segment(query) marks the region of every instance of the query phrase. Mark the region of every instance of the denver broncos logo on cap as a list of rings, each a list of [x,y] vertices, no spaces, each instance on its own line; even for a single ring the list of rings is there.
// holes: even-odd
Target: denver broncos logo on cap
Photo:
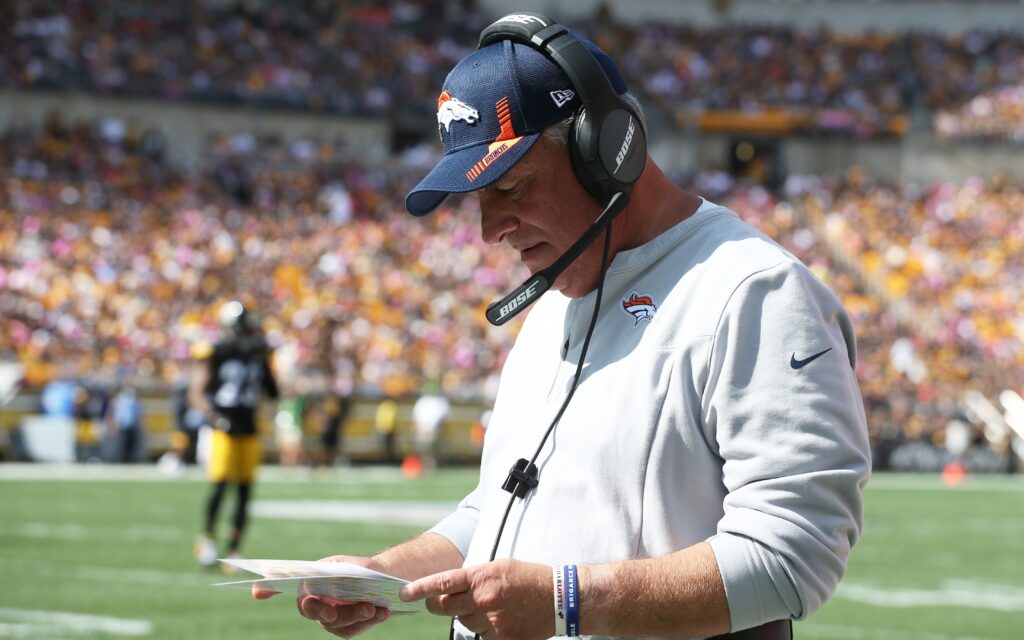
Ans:
[[[642,295],[635,291],[633,291],[628,299],[623,300],[623,309],[634,318],[634,327],[638,325],[641,320],[652,320],[656,311],[656,307],[651,297],[646,295]]]
[[[447,91],[443,91],[438,98],[438,104],[437,119],[439,127],[443,125],[446,131],[449,131],[451,123],[457,121],[464,121],[469,124],[473,124],[478,121],[479,117],[477,110],[469,106],[456,98],[452,97]]]
[[[508,97],[503,97],[496,104],[496,110],[500,126],[500,132],[495,141],[488,146],[488,151],[483,158],[472,167],[466,174],[467,178],[472,182],[494,162],[521,140],[523,136],[517,136],[513,126]]]

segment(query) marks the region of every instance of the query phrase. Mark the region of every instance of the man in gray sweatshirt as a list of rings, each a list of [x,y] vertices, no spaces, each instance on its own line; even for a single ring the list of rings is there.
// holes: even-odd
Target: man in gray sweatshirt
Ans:
[[[335,557],[409,579],[402,599],[426,599],[430,612],[453,617],[452,637],[543,639],[551,636],[774,639],[791,637],[790,620],[809,617],[833,595],[862,527],[862,491],[871,470],[862,401],[854,373],[855,339],[849,318],[837,298],[787,251],[737,218],[735,213],[677,188],[647,156],[642,117],[614,63],[592,43],[536,14],[512,14],[484,31],[480,47],[451,71],[438,101],[439,130],[447,151],[439,164],[406,198],[413,215],[428,215],[451,193],[472,192],[479,199],[483,240],[513,246],[533,276],[521,288],[494,305],[487,315],[496,325],[535,302],[504,367],[483,453],[479,484],[450,515],[428,532],[371,558]],[[388,609],[299,596],[299,610],[336,635],[349,638],[388,618]]]

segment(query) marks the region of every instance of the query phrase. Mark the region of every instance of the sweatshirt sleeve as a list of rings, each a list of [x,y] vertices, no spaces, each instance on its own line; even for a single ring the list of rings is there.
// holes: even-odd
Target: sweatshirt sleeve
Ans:
[[[717,534],[710,539],[725,585],[733,631],[778,619],[804,618],[815,612],[833,595],[862,528],[862,491],[871,470],[864,408],[854,372],[856,356],[853,326],[837,298],[802,265],[788,261],[748,276],[734,291],[722,314],[710,353],[709,375],[702,402],[708,438],[723,461],[723,479],[727,492]]]
[[[470,493],[460,502],[455,511],[450,514],[429,530],[429,532],[438,534],[446,538],[456,546],[464,558],[468,557],[468,552],[471,540],[478,523],[480,514],[479,503],[480,490],[479,486]]]

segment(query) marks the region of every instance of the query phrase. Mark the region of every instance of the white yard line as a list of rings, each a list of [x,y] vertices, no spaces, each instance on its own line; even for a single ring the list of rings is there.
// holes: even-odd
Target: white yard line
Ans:
[[[387,524],[396,525],[431,526],[450,514],[458,506],[453,502],[401,501],[335,501],[313,500],[260,500],[253,503],[252,512],[255,517],[272,519],[367,523],[377,525]]]
[[[181,530],[177,531],[161,527],[150,527],[139,525],[124,527],[103,527],[85,526],[78,524],[60,524],[36,522],[20,522],[22,523],[0,524],[0,534],[10,537],[19,537],[70,541],[99,540],[107,540],[116,539],[128,542],[178,542],[191,539],[192,533]]]
[[[841,640],[995,640],[989,637],[940,634],[942,633],[913,631],[902,629],[891,629],[846,625],[839,625],[810,622],[801,622],[794,625],[794,636],[804,638],[808,637]]]
[[[206,472],[200,467],[190,466],[180,475],[170,475],[161,471],[154,465],[7,463],[0,463],[0,481],[119,481],[142,482],[208,482]],[[335,482],[349,484],[387,484],[410,483],[396,466],[384,466],[336,467],[331,469],[314,471],[304,467],[281,467],[274,465],[265,465],[258,468],[257,481],[265,481],[287,484],[314,484]],[[443,484],[462,483],[461,479],[455,478],[450,481],[443,475],[432,480]]]
[[[160,482],[179,481],[207,482],[205,472],[200,468],[191,466],[180,476],[168,475],[153,465],[11,463],[0,463],[0,481],[13,480],[47,480]],[[962,483],[954,487],[945,486],[938,474],[892,473],[880,473],[871,478],[867,486],[868,491],[1024,492],[1024,475],[968,475]],[[397,466],[377,465],[333,468],[314,471],[304,467],[282,467],[274,465],[260,466],[258,479],[271,482],[284,483],[314,484],[322,482],[335,482],[347,484],[393,484],[408,483]],[[461,473],[451,477],[441,474],[430,481],[442,484],[465,484]]]
[[[194,587],[202,584],[208,579],[219,577],[219,574],[204,575],[198,572],[178,572],[144,569],[126,569],[103,566],[80,565],[67,563],[27,560],[0,556],[0,566],[7,575],[16,575],[19,570],[30,570],[37,575],[72,578],[110,583],[126,583],[159,587],[180,586]]]
[[[203,479],[198,469],[189,469],[183,477],[173,477],[158,471],[155,465],[109,465],[87,464],[49,464],[5,463],[0,465],[0,481],[97,481],[166,482],[179,479],[192,480]]]
[[[867,491],[922,491],[945,492],[1024,492],[1024,475],[968,475],[961,484],[951,487],[944,484],[939,474],[889,473],[882,473],[872,477],[867,486]]]
[[[145,636],[153,633],[153,625],[149,620],[110,617],[61,611],[33,610],[9,608],[0,608],[0,637],[16,638],[71,637],[82,637],[93,636],[99,633],[120,636]]]
[[[878,607],[889,608],[945,607],[960,607],[998,611],[1017,612],[1024,610],[1024,585],[997,584],[977,581],[947,580],[937,589],[881,587],[851,582],[844,582],[840,584],[836,597]]]

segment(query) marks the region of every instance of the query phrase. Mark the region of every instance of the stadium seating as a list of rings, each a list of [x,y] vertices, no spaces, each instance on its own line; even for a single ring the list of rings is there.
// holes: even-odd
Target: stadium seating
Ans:
[[[394,118],[406,115],[427,120],[446,71],[465,54],[490,17],[468,2],[457,12],[440,1],[395,4],[262,2],[260,11],[245,3],[167,3],[140,11],[136,3],[120,0],[79,3],[68,0],[47,0],[33,3],[4,3],[0,8],[0,86],[259,105],[266,107]],[[1024,84],[1024,36],[1014,32],[972,31],[956,37],[940,33],[838,33],[831,30],[740,24],[711,27],[686,24],[685,18],[629,23],[601,10],[577,24],[620,62],[628,77],[645,79],[635,89],[677,121],[715,129],[725,120],[756,131],[785,126],[786,131],[832,133],[858,137],[903,135],[909,128],[909,114],[918,107],[942,114],[938,130],[961,136],[1020,135],[1020,85]],[[992,92],[991,100],[962,112],[956,108],[984,92]]]
[[[126,379],[149,389],[168,385],[185,375],[194,342],[215,338],[214,309],[219,300],[241,296],[259,303],[280,366],[290,377],[307,376],[323,391],[339,376],[358,379],[358,392],[369,397],[410,394],[425,381],[441,377],[446,394],[456,399],[488,401],[518,325],[495,330],[484,322],[482,307],[523,277],[512,255],[480,244],[472,198],[456,200],[434,217],[412,222],[400,208],[401,195],[415,175],[399,162],[372,168],[347,158],[343,145],[240,136],[211,138],[206,169],[192,176],[161,160],[158,142],[111,126],[65,125],[54,119],[43,133],[11,131],[0,140],[0,189],[3,205],[20,213],[0,217],[0,282],[5,291],[0,353],[15,354],[26,365],[30,385],[56,378],[86,379],[111,386]],[[938,440],[956,409],[955,390],[971,385],[990,396],[1009,386],[1024,388],[1018,288],[1022,279],[1020,211],[1024,192],[1020,183],[981,180],[898,189],[852,174],[845,181],[809,176],[791,178],[782,195],[720,175],[680,177],[695,190],[729,206],[795,253],[840,295],[857,323],[860,346],[858,371],[868,409],[909,407],[900,436]]]
[[[520,323],[497,329],[485,323],[482,308],[525,276],[513,254],[480,243],[473,198],[454,199],[435,216],[412,222],[401,207],[402,194],[435,158],[436,147],[424,143],[371,160],[334,137],[286,139],[267,134],[211,134],[196,166],[172,164],[165,134],[114,118],[66,122],[54,114],[42,128],[14,128],[0,134],[0,355],[23,363],[30,388],[63,378],[111,387],[126,381],[158,393],[186,377],[192,344],[216,338],[214,314],[219,301],[238,297],[258,307],[281,370],[318,392],[354,384],[361,398],[404,397],[435,379],[453,400],[486,404]],[[961,401],[966,388],[994,400],[1005,388],[1024,392],[1024,228],[1024,185],[1019,178],[966,178],[936,182],[889,184],[855,168],[842,175],[734,175],[710,168],[675,180],[731,208],[791,250],[838,293],[857,324],[859,343],[858,369],[873,439],[881,464],[937,465],[947,425],[971,409]],[[244,3],[167,4],[146,8],[121,0],[0,4],[0,87],[288,109],[398,121],[432,124],[431,106],[445,70],[466,53],[489,16],[467,1],[465,11],[447,11],[448,3],[295,3],[267,0],[258,11]],[[766,136],[838,134],[851,138],[897,137],[929,124],[946,139],[1024,141],[1024,35],[974,30],[958,35],[918,32],[856,34],[761,25],[696,26],[673,20],[625,22],[602,10],[577,24],[617,59],[657,121],[675,131]],[[975,423],[972,439],[1001,456],[1008,446]],[[919,456],[906,443],[924,443],[936,456]]]

